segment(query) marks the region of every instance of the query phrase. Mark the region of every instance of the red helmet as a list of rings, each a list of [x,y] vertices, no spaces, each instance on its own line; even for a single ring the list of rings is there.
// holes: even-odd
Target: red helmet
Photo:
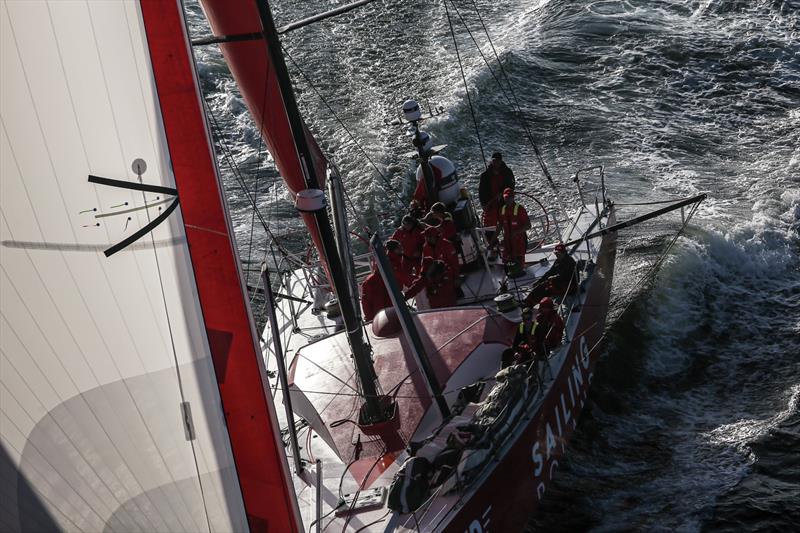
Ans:
[[[549,297],[544,297],[540,300],[539,305],[539,309],[545,309],[543,308],[552,309],[554,308],[554,304],[553,300]]]
[[[564,243],[559,242],[554,248],[554,251],[557,252],[566,252],[566,247]]]

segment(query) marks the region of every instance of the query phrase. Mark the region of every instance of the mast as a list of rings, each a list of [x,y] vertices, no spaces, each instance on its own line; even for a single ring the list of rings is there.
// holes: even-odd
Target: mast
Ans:
[[[337,169],[331,166],[328,170],[327,183],[331,199],[334,230],[337,237],[337,247],[344,264],[346,278],[348,279],[351,300],[355,302],[359,295],[356,274],[356,270],[350,241],[350,237],[345,206],[343,184]],[[360,312],[359,306],[355,306],[356,313],[359,321],[363,318]]]
[[[358,318],[353,301],[349,296],[348,283],[336,245],[336,241],[326,209],[324,196],[308,144],[303,124],[281,49],[281,45],[270,9],[266,1],[255,0],[264,32],[264,36],[280,88],[285,110],[298,156],[302,167],[307,189],[298,193],[297,206],[299,210],[312,214],[319,229],[322,252],[326,261],[334,291],[338,299],[345,325],[345,330],[353,355],[362,392],[364,396],[363,423],[368,424],[379,422],[386,418],[380,406],[375,372],[372,364],[371,351],[365,340],[361,322]]]
[[[419,163],[422,170],[428,204],[428,208],[438,201],[438,192],[436,188],[435,178],[431,167],[429,161],[431,154],[432,142],[430,136],[419,128],[419,121],[421,118],[421,111],[417,102],[414,99],[404,102],[403,107],[404,118],[411,123],[414,135],[413,144],[417,149],[419,158]]]
[[[171,2],[141,2],[141,8],[153,73],[178,194],[181,199],[181,212],[208,341],[248,521],[251,530],[270,529],[297,531],[303,528],[282,446],[278,423],[250,309],[246,286],[243,282],[217,168],[183,16],[178,4]]]
[[[430,154],[425,148],[422,135],[428,135],[418,129],[416,129],[414,141],[418,151],[420,166],[421,166],[425,182],[427,200],[430,207],[439,200],[435,186],[435,180],[431,166],[429,162]]]

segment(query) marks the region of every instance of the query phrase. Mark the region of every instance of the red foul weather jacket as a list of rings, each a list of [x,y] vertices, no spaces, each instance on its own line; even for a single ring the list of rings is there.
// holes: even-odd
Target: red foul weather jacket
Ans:
[[[377,269],[369,274],[362,283],[361,288],[361,301],[364,318],[365,321],[370,321],[381,309],[392,306],[391,300],[381,276]]]
[[[413,276],[406,271],[404,257],[395,253],[389,253],[388,255],[393,272],[401,288],[404,287],[409,287],[413,281]]]
[[[507,260],[519,257],[524,257],[527,243],[527,238],[523,228],[527,229],[530,225],[530,219],[524,207],[518,203],[515,202],[513,206],[509,207],[504,204],[500,210],[498,225],[503,231],[503,259]]]
[[[424,275],[419,277],[414,281],[409,289],[404,294],[407,299],[413,297],[424,289],[428,298],[431,308],[455,307],[457,299],[455,285],[452,278],[447,274],[434,279],[431,279]]]
[[[423,260],[423,273],[428,263],[434,260],[443,260],[448,267],[448,275],[453,279],[460,274],[460,266],[457,252],[453,244],[440,236],[435,246],[432,246],[426,242],[422,250]]]
[[[403,264],[403,270],[409,277],[413,279],[419,269],[422,257],[422,251],[425,241],[422,235],[422,228],[418,225],[407,231],[402,227],[396,229],[390,238],[400,242],[402,246],[404,259]]]

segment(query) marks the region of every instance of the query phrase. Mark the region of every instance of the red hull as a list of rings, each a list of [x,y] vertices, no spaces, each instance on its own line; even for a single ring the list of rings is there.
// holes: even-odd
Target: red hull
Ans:
[[[523,530],[542,498],[566,449],[568,440],[574,429],[587,397],[595,363],[601,354],[602,338],[608,306],[616,252],[616,234],[612,233],[604,238],[577,329],[576,337],[571,344],[566,358],[539,411],[529,422],[526,429],[476,492],[460,506],[445,531],[455,533],[479,533],[490,530],[507,532]]]

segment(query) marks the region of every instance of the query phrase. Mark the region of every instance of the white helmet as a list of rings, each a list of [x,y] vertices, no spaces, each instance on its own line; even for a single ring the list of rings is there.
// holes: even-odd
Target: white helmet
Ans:
[[[437,183],[438,193],[438,200],[448,205],[454,203],[458,200],[460,188],[455,165],[448,159],[442,156],[437,155],[430,158],[429,162],[432,168],[435,179]],[[421,164],[417,169],[416,176],[418,181],[424,180]]]
[[[429,162],[433,170],[435,178],[440,182],[449,182],[452,178],[456,178],[456,167],[450,160],[442,156],[436,155],[430,158]],[[424,179],[421,165],[419,165],[417,169],[416,176],[418,181]]]
[[[410,122],[416,121],[421,118],[421,111],[417,101],[410,99],[405,102],[402,107],[405,119]]]

